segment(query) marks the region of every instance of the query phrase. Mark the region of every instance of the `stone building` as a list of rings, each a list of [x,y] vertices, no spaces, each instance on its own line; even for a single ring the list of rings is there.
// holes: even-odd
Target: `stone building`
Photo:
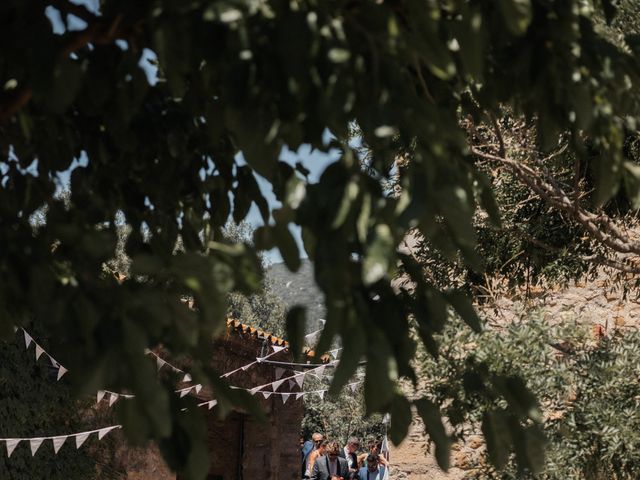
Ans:
[[[303,413],[303,401],[292,394],[284,403],[282,395],[274,394],[266,398],[258,392],[256,396],[267,416],[267,423],[261,423],[243,411],[234,411],[222,421],[216,414],[216,407],[207,412],[211,463],[208,480],[225,480],[262,479],[283,480],[300,478],[300,463],[299,436]],[[254,362],[256,358],[273,352],[272,346],[286,346],[288,342],[234,320],[228,320],[226,333],[215,342],[212,363],[219,372],[229,372]],[[122,452],[122,461],[127,472],[125,478],[133,480],[181,480],[164,465],[156,448],[143,449],[128,449]],[[228,377],[229,384],[243,388],[250,388],[276,381],[276,365],[267,362],[255,364]],[[285,350],[269,357],[270,361],[291,362],[291,355]],[[287,381],[277,390],[281,393],[300,391],[299,385]],[[204,401],[211,399],[210,393],[204,389],[197,395]],[[282,379],[291,375],[291,370],[287,370]]]

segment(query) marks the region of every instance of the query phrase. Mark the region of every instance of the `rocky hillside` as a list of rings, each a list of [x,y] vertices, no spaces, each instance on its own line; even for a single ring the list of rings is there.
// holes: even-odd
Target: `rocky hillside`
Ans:
[[[315,283],[313,271],[313,266],[310,261],[305,259],[302,262],[300,269],[294,273],[289,271],[283,263],[271,264],[267,270],[267,276],[271,283],[271,287],[274,293],[279,297],[290,307],[296,305],[304,305],[307,309],[307,321],[308,319],[307,331],[313,331],[320,328],[321,323],[319,320],[324,318],[325,314],[324,299],[323,295]]]

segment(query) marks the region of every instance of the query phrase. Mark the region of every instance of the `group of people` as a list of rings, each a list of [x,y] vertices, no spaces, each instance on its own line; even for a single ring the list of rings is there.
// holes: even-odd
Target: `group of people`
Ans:
[[[313,433],[311,440],[303,441],[301,447],[302,463],[301,467],[302,479],[319,480],[386,480],[388,473],[388,459],[380,452],[381,442],[375,439],[369,440],[366,452],[359,454],[360,442],[357,437],[350,437],[342,449],[336,441],[327,441],[321,433]]]

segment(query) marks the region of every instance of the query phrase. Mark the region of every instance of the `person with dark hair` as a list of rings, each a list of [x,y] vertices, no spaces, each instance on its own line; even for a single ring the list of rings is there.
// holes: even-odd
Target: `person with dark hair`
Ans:
[[[367,463],[368,455],[373,454],[377,456],[378,460],[378,464],[386,467],[388,466],[388,462],[384,456],[380,454],[381,444],[380,440],[375,438],[371,438],[367,443],[368,449],[368,453],[361,454],[358,458],[358,463],[359,467],[366,467]]]
[[[379,466],[379,454],[369,453],[366,459],[366,465],[368,466],[362,467],[359,471],[359,480],[383,480],[385,473],[385,466]]]
[[[315,460],[310,478],[312,480],[347,480],[349,477],[349,469],[347,461],[339,456],[340,448],[336,441],[327,443],[325,455],[319,457]]]
[[[350,472],[349,479],[353,479],[357,478],[358,466],[358,461],[356,453],[359,447],[360,443],[358,438],[353,436],[348,439],[346,446],[340,451],[340,456],[346,459],[348,463]]]

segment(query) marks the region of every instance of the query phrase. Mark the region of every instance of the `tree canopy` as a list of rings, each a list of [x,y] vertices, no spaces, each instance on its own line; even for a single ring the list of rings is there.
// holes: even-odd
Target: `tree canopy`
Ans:
[[[154,366],[144,359],[144,350],[160,344],[173,353],[192,356],[194,377],[209,378],[224,413],[237,404],[252,406],[248,393],[228,388],[208,363],[212,338],[224,329],[228,292],[252,293],[260,288],[259,251],[277,246],[290,270],[298,268],[301,254],[288,226],[298,224],[327,306],[327,323],[316,349],[321,354],[338,335],[345,348],[331,388],[337,391],[348,381],[362,359],[367,359],[365,390],[368,411],[392,413],[391,436],[396,441],[407,435],[411,403],[396,386],[399,378],[417,379],[412,363],[417,344],[409,325],[415,321],[420,340],[435,357],[439,353],[435,338],[453,308],[475,331],[483,327],[464,293],[432,282],[414,257],[399,247],[410,232],[419,232],[438,253],[479,273],[483,268],[474,221],[479,210],[499,228],[500,214],[481,160],[502,164],[601,243],[623,252],[640,252],[636,243],[620,241],[616,225],[598,209],[622,188],[634,206],[639,204],[640,171],[625,153],[626,140],[637,132],[640,71],[640,36],[616,22],[617,5],[613,0],[381,0],[245,0],[141,1],[103,0],[95,7],[64,0],[6,0],[0,3],[0,278],[0,334],[10,339],[14,327],[36,321],[47,332],[78,391],[88,393],[103,388],[131,390],[137,396],[121,417],[131,439],[160,438],[171,466],[201,479],[207,468],[195,444],[204,441],[196,425],[197,410],[181,413],[182,406],[155,377]],[[503,399],[522,447],[540,451],[535,400],[519,378],[475,369],[467,375],[468,389]],[[588,199],[571,195],[540,173],[559,150],[570,153],[592,182]],[[531,126],[538,155],[530,164],[510,156],[496,125],[506,112]],[[305,181],[306,168],[279,160],[283,146],[295,150],[302,144],[341,154],[314,185]],[[256,231],[253,244],[227,241],[221,231],[230,217],[240,223],[254,204],[266,224]],[[445,467],[449,441],[433,398],[415,400]],[[121,224],[131,229],[123,248],[130,261],[130,276],[122,282],[103,268],[115,256]],[[293,308],[287,322],[292,351],[301,351],[303,310]],[[470,132],[484,125],[496,130],[497,145],[470,143]],[[257,174],[268,181],[281,206],[271,207],[258,187]],[[355,126],[369,153],[362,169],[358,150],[349,142]],[[394,289],[391,282],[400,267],[411,278],[411,289]],[[57,193],[63,172],[70,172],[70,197],[64,201]],[[153,57],[158,78],[151,78],[142,63]],[[534,468],[538,456],[524,453],[523,468]],[[638,16],[632,2],[622,3],[622,14]],[[389,180],[399,186],[395,195],[385,188]],[[64,28],[55,28],[50,17],[58,15]],[[180,300],[193,296],[195,310]],[[34,223],[33,214],[46,216],[44,222]]]

